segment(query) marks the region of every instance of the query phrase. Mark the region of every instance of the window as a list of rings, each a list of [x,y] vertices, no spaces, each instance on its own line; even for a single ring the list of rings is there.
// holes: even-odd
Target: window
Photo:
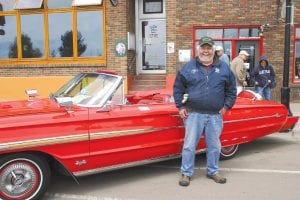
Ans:
[[[296,32],[295,39],[295,53],[294,70],[294,76],[293,80],[296,82],[300,83],[300,27],[296,27],[295,34]]]
[[[300,28],[298,26],[296,29],[296,37],[299,38],[300,38]]]
[[[238,36],[238,29],[224,29],[224,33],[223,38],[237,38]]]
[[[162,0],[144,0],[143,5],[143,13],[146,14],[159,13],[163,13],[163,4]]]
[[[48,15],[49,37],[49,56],[53,58],[56,57],[72,57],[74,56],[73,51],[73,44],[72,23],[72,14],[70,13],[51,13]]]
[[[16,21],[15,16],[5,16],[5,23],[0,25],[4,27],[0,30],[2,30],[2,34],[0,36],[1,51],[0,52],[0,59],[5,58],[17,58],[18,52],[17,53],[16,38]]]
[[[79,57],[101,56],[103,55],[103,46],[100,44],[103,44],[103,36],[101,33],[103,32],[102,27],[103,27],[100,19],[102,19],[102,12],[100,11],[90,11],[88,12],[78,12],[77,15],[77,34],[78,46],[77,50],[78,49],[77,53]],[[95,24],[91,27],[90,24]],[[85,22],[89,21],[89,23]]]
[[[48,9],[63,8],[70,8],[72,5],[72,0],[48,0],[47,3]]]
[[[196,32],[196,39],[200,39],[201,37],[206,36],[214,38],[223,38],[223,29],[197,29]]]
[[[244,28],[240,29],[240,36],[241,38],[246,37],[259,37],[259,32],[258,28]]]
[[[231,41],[216,41],[215,44],[217,46],[222,46],[224,50],[224,52],[227,56],[228,54],[229,60],[232,60],[232,53],[231,49],[232,49]]]
[[[102,4],[102,0],[73,0],[73,4],[71,5],[76,6],[80,6],[95,5],[100,5]]]
[[[66,58],[68,63],[85,63],[91,60],[98,63],[104,63],[106,58],[105,53],[104,12],[102,4],[102,0],[13,0],[0,0],[0,64],[8,64],[29,63],[28,61],[44,64],[59,63],[66,63]],[[72,5],[80,5],[80,7],[72,7]]]
[[[17,0],[15,5],[15,9],[28,9],[41,8],[43,0]]]
[[[43,18],[42,14],[34,14],[32,15],[21,15],[21,36],[22,56],[24,58],[39,58],[44,56],[44,43],[43,22]],[[34,26],[31,25],[34,24]]]
[[[211,27],[213,28],[207,27],[195,27],[194,30],[195,30],[194,47],[194,55],[197,55],[197,48],[196,48],[201,37],[206,36],[212,37],[214,40],[216,45],[222,46],[224,50],[224,53],[228,55],[230,59],[231,60],[232,60],[233,54],[232,50],[233,48],[233,43],[234,43],[239,40],[246,40],[250,38],[253,39],[254,36],[257,40],[261,39],[259,37],[259,31],[258,27],[251,27],[247,28],[233,27],[228,28],[218,27]],[[300,34],[300,29],[299,31],[299,36]]]
[[[12,0],[0,0],[0,11],[9,11],[13,10],[15,2]]]

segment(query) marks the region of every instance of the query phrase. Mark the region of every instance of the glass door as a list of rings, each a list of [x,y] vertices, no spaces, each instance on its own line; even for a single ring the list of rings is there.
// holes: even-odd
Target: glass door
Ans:
[[[257,64],[258,66],[259,58],[259,42],[257,41],[237,41],[236,44],[236,55],[238,55],[241,50],[244,50],[248,52],[249,54],[248,60],[245,62],[245,66],[247,70],[247,75],[246,79],[249,87],[253,86],[253,85],[250,80],[250,75],[251,73],[254,69]]]
[[[151,20],[141,20],[140,23],[141,27],[142,45],[141,53],[142,57],[141,62],[141,69],[138,71],[141,73],[166,73],[166,25],[165,20],[159,19],[153,19]]]

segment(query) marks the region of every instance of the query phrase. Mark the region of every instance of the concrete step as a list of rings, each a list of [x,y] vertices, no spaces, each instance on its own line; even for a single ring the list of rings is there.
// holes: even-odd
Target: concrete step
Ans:
[[[134,86],[130,87],[130,91],[139,91],[152,90],[161,89],[165,89],[165,85],[157,85],[159,86],[151,85],[147,85],[143,86]]]
[[[134,81],[134,85],[165,85],[166,81],[164,80],[134,80],[133,83]]]
[[[135,75],[135,80],[165,80],[166,75],[164,74],[140,74],[136,76]]]
[[[165,75],[166,74],[139,74],[138,76],[134,77],[134,79],[131,86],[129,87],[129,91],[141,91],[157,89],[164,89],[166,84]]]

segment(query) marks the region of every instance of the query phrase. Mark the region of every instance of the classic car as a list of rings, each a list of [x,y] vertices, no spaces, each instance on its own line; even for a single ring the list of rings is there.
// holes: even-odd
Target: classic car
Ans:
[[[179,116],[170,92],[156,90],[126,94],[124,88],[124,78],[114,73],[101,71],[93,73],[82,73],[76,76],[48,98],[42,99],[37,98],[34,90],[27,91],[29,100],[0,102],[0,198],[5,199],[39,199],[46,190],[50,180],[52,172],[57,171],[75,177],[121,168],[138,165],[180,157],[184,135],[183,123]],[[224,115],[224,129],[221,136],[222,149],[221,158],[226,159],[232,158],[236,153],[240,144],[248,142],[260,137],[280,131],[291,129],[298,122],[298,117],[288,115],[288,111],[284,105],[271,101],[259,100],[259,96],[251,92],[243,92],[238,98],[233,108]],[[205,151],[205,140],[202,139],[197,148],[198,152]]]

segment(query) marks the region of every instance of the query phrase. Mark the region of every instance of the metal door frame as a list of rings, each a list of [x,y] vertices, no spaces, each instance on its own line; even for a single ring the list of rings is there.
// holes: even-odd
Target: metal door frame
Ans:
[[[165,0],[163,0],[163,13],[155,14],[143,14],[143,0],[137,0],[139,1],[135,1],[136,23],[135,21],[136,29],[136,72],[137,74],[144,73],[149,73],[154,74],[152,73],[157,73],[161,74],[162,73],[166,73],[166,69],[164,70],[143,70],[142,55],[143,48],[142,33],[142,21],[147,21],[164,20],[166,25],[165,4],[166,6]],[[165,49],[166,47],[166,40],[165,42]],[[165,36],[165,41],[166,39],[166,34]]]

